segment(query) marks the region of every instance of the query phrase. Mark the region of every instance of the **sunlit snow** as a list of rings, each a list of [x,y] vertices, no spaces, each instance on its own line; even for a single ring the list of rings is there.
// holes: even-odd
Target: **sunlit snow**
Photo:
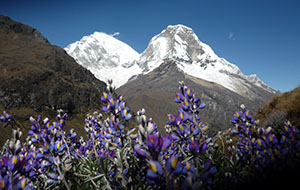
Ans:
[[[106,82],[109,79],[113,79],[115,86],[119,87],[126,83],[132,77],[136,75],[149,73],[163,63],[165,59],[173,60],[177,67],[187,74],[198,78],[217,83],[233,91],[243,95],[250,94],[249,89],[249,83],[264,89],[274,94],[276,91],[264,83],[255,75],[244,75],[237,66],[229,62],[223,58],[219,58],[211,48],[211,47],[200,41],[192,29],[183,25],[176,25],[174,26],[169,26],[159,34],[153,37],[148,45],[147,49],[139,55],[136,51],[126,44],[117,39],[113,36],[100,32],[96,32],[92,35],[83,37],[81,40],[69,45],[65,49],[77,62],[88,69],[99,79]]]

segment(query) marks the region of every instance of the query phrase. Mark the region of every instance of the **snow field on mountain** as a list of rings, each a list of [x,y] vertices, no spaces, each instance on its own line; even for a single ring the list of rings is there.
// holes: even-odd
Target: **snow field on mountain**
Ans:
[[[223,58],[219,58],[208,45],[200,41],[197,36],[191,28],[181,25],[174,26],[169,26],[160,33],[152,38],[145,51],[139,54],[128,45],[122,42],[111,35],[100,32],[96,32],[92,35],[83,37],[81,40],[69,45],[65,49],[77,62],[88,69],[99,79],[106,82],[110,79],[113,79],[115,86],[119,87],[126,83],[132,77],[136,75],[149,73],[163,63],[165,59],[172,60],[177,66],[177,67],[187,74],[198,78],[217,83],[233,91],[242,95],[247,95],[251,94],[251,84],[271,93],[276,93],[276,91],[264,83],[255,75],[244,75],[236,65],[230,63]]]

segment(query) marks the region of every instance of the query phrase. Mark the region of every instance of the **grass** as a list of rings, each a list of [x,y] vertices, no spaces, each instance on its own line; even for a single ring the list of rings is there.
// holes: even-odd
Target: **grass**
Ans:
[[[289,92],[284,93],[278,96],[273,98],[268,102],[261,108],[260,108],[255,116],[255,118],[260,120],[261,122],[265,122],[269,116],[277,112],[282,112],[286,113],[287,119],[291,121],[294,126],[300,127],[300,86]]]

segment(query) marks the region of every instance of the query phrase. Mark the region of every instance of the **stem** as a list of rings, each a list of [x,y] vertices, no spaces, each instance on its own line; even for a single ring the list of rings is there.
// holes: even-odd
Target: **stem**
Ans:
[[[223,150],[223,155],[225,151],[225,146],[222,138],[219,134],[218,136],[220,139],[222,144]]]
[[[187,157],[186,153],[185,153],[179,144],[176,144],[179,150],[183,153],[185,157]]]
[[[74,175],[81,177],[89,177],[89,175],[80,174],[78,173],[74,173]]]
[[[93,148],[95,155],[98,161],[99,157],[99,156],[97,152],[96,151],[95,145],[96,141],[94,137],[94,135],[92,135],[93,143]]]
[[[108,185],[106,185],[107,189],[112,190],[112,188],[111,188],[108,180],[105,175],[104,178],[106,182]]]
[[[92,179],[91,181],[93,185],[94,185],[96,189],[98,188],[96,184]]]
[[[56,162],[57,169],[59,174],[62,179],[63,182],[67,189],[67,190],[71,190],[68,184],[65,179],[64,175],[62,175],[62,173],[58,164]]]
[[[84,177],[91,177],[88,175],[80,174],[78,173],[74,173],[75,176]],[[93,180],[90,180],[96,189],[98,188],[96,184]]]
[[[14,177],[12,172],[10,172],[11,184],[11,190],[14,190]]]
[[[70,152],[69,147],[65,140],[64,136],[63,135],[62,139],[65,144],[67,148],[67,151],[69,155],[69,158],[72,159]]]

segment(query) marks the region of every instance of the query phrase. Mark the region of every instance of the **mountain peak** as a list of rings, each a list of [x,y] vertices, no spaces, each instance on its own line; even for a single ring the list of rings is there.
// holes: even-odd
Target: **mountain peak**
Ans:
[[[146,50],[142,53],[138,62],[139,66],[143,69],[143,73],[146,74],[159,66],[165,59],[172,60],[177,67],[189,75],[222,85],[228,89],[248,97],[255,97],[254,93],[250,92],[247,86],[249,83],[275,94],[277,92],[265,84],[255,75],[248,76],[244,75],[236,65],[232,64],[225,59],[217,56],[210,46],[200,41],[199,39],[192,29],[180,24],[179,25],[169,26],[159,34],[152,38]]]
[[[127,44],[117,39],[112,35],[107,34],[102,32],[95,32],[92,34],[84,37],[80,40],[67,46],[65,49],[69,55],[70,55],[80,64],[89,70],[99,79],[106,82],[111,79],[113,79],[115,85],[119,87],[123,84],[133,75],[137,74],[141,69],[136,65],[132,66],[131,62],[139,57],[139,54]],[[126,72],[126,69],[131,66],[134,71],[130,73]]]
[[[201,42],[197,36],[192,29],[183,25],[179,24],[177,25],[170,25],[164,30],[159,34],[153,37],[150,42],[147,48],[141,55],[139,62],[142,68],[143,67],[145,72],[150,72],[153,68],[158,67],[160,62],[165,59],[169,59],[173,60],[182,64],[190,64],[202,62],[201,66],[205,66],[214,61],[219,58],[218,57],[211,48],[207,45]]]
[[[65,49],[70,55],[74,57],[76,53],[77,54],[81,54],[76,56],[76,60],[80,62],[81,59],[83,63],[84,62],[89,62],[89,63],[93,62],[101,65],[105,67],[111,67],[111,66],[115,67],[121,64],[126,63],[139,56],[137,52],[128,45],[112,36],[102,32],[95,32],[92,34],[84,37],[80,40],[67,46]]]
[[[178,25],[168,25],[166,29],[166,30],[170,30],[178,32],[182,31],[186,32],[188,31],[193,32],[193,29],[184,25],[180,24],[176,24]]]

